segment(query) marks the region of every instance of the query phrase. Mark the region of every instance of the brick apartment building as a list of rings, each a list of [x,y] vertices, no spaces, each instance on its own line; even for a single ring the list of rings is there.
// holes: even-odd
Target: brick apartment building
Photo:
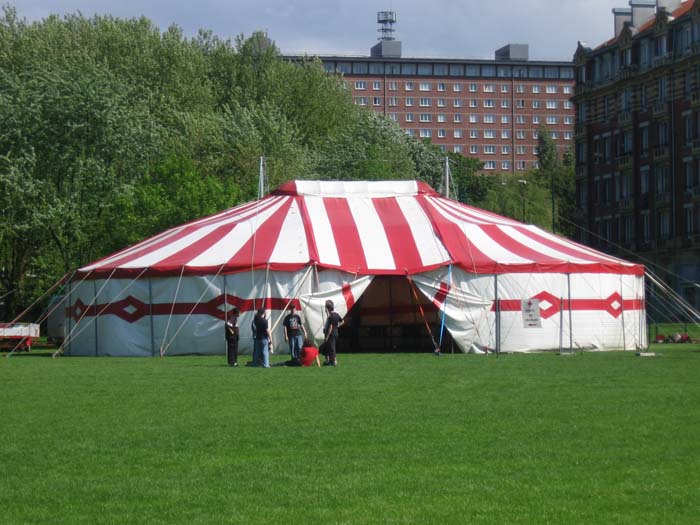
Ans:
[[[665,277],[693,306],[700,306],[700,291],[697,284],[700,279],[700,0],[630,0],[629,8],[613,9],[615,34],[612,39],[593,49],[580,42],[574,58],[577,84],[574,100],[577,107],[575,137],[577,220],[584,228],[578,233],[578,240],[606,251],[617,250],[623,257],[630,258],[630,251],[671,271]]]
[[[342,74],[356,104],[381,113],[399,124],[409,135],[429,140],[444,150],[477,157],[484,162],[484,171],[492,173],[523,172],[537,166],[538,133],[542,125],[551,134],[561,151],[574,145],[573,135],[575,114],[571,100],[574,87],[574,71],[571,61],[534,61],[529,59],[527,45],[508,45],[496,51],[493,59],[405,58],[401,56],[401,43],[391,37],[394,12],[379,12],[378,19],[384,35],[371,50],[370,56],[319,56],[326,70]]]

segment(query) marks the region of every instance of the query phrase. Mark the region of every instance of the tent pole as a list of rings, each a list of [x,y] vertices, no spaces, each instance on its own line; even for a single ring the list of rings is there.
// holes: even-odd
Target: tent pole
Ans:
[[[98,326],[99,318],[95,317],[94,327],[95,343],[95,354],[96,358],[99,354],[98,343]],[[99,304],[98,298],[98,294],[96,280],[93,280],[93,291],[95,299],[95,304]]]
[[[494,273],[494,291],[495,313],[495,337],[496,339],[495,344],[495,348],[497,357],[499,356],[501,348],[500,347],[500,301],[498,297],[498,275]]]
[[[564,323],[563,314],[564,316],[563,307],[563,297],[560,297],[559,314],[559,353],[562,354],[563,344],[563,321]]]
[[[573,342],[572,321],[572,313],[571,290],[571,274],[567,272],[568,301],[569,323],[569,351],[573,354]]]
[[[223,281],[224,311],[224,315],[225,331],[229,329],[225,325],[228,321],[228,309],[227,286],[227,277],[225,273],[223,276]],[[228,358],[228,353],[227,342],[225,338],[223,341],[224,356]]]
[[[620,291],[620,301],[621,315],[622,333],[623,347],[623,351],[626,351],[626,341],[625,324],[625,320],[624,301],[623,290],[622,275],[619,275]]]
[[[149,305],[150,328],[151,334],[151,352],[153,358],[155,355],[155,334],[154,327],[153,304],[152,283],[152,279],[150,276],[148,279]]]

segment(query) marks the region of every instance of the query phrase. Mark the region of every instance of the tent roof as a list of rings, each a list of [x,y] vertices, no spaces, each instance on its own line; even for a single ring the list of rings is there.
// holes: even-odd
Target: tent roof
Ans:
[[[266,197],[166,231],[80,269],[94,276],[164,275],[230,273],[269,267],[273,270],[295,270],[310,264],[361,274],[414,274],[450,264],[460,265],[466,271],[481,274],[527,272],[644,274],[643,266],[617,259],[532,226],[442,197],[425,183],[414,181],[341,182],[337,181],[289,181]]]

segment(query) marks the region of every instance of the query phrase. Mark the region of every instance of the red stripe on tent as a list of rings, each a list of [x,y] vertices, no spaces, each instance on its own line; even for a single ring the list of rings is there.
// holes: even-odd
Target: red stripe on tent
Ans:
[[[382,223],[392,254],[397,269],[411,269],[420,268],[423,264],[410,227],[400,207],[396,198],[385,198],[381,199],[372,199],[373,204]]]
[[[151,314],[155,316],[185,315],[206,315],[223,320],[226,316],[226,305],[236,307],[242,312],[254,312],[263,303],[268,310],[284,311],[288,304],[294,304],[296,310],[301,310],[301,305],[298,299],[294,299],[289,303],[289,299],[268,297],[260,299],[246,299],[228,294],[222,294],[206,302],[198,303],[155,303],[150,305],[130,296],[114,303],[96,304],[88,307],[79,299],[72,305],[66,308],[66,317],[78,322],[81,318],[108,315],[114,315],[129,323],[133,323]]]
[[[537,233],[526,229],[522,229],[521,232],[536,241],[563,254],[594,263],[598,263],[607,265],[616,264],[616,262],[583,250],[571,247],[570,244],[566,244],[566,242],[573,242],[564,240],[557,242]]]
[[[444,302],[451,287],[445,282],[441,282],[438,290],[432,302],[439,309],[437,310],[441,309]]]
[[[226,224],[214,230],[194,243],[187,246],[180,251],[162,260],[157,262],[158,266],[166,268],[168,267],[179,268],[185,266],[199,255],[208,249],[219,241],[234,228],[237,224]]]
[[[324,198],[323,202],[330,222],[341,267],[350,271],[354,269],[363,271],[367,270],[367,264],[359,234],[351,212],[349,206],[347,199],[341,198]]]
[[[561,262],[561,259],[557,259],[543,254],[516,240],[504,233],[500,226],[496,225],[483,225],[479,227],[493,240],[507,250],[524,259],[528,259],[534,262],[551,263]]]
[[[305,199],[301,197],[295,197],[297,204],[299,208],[306,235],[309,258],[313,262],[318,262],[319,258],[317,245],[312,226],[312,223]]]
[[[548,306],[540,309],[540,315],[542,319],[547,319],[559,313],[561,310],[566,311],[570,310],[575,311],[604,311],[610,314],[612,317],[617,318],[625,311],[642,310],[644,306],[644,301],[640,299],[627,299],[623,300],[617,291],[606,298],[600,299],[587,298],[577,299],[572,299],[570,303],[568,299],[561,299],[548,292],[543,291],[530,298],[537,299]],[[500,311],[517,312],[521,311],[521,299],[500,299]],[[495,302],[492,306],[491,311],[496,312]]]
[[[259,224],[255,233],[229,260],[225,266],[255,266],[269,263],[272,254],[276,245],[279,234],[292,202],[292,198],[287,198],[283,205],[266,220]]]
[[[344,282],[342,286],[342,293],[344,297],[346,305],[347,311],[351,309],[355,303],[355,302],[350,283]]]

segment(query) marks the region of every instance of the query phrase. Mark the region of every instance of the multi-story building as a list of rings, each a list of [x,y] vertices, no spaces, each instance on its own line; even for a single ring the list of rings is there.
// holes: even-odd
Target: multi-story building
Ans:
[[[642,259],[667,269],[666,278],[692,305],[700,305],[700,225],[700,0],[630,0],[629,8],[613,9],[615,34],[612,39],[593,49],[580,42],[574,57],[577,84],[574,100],[577,107],[575,136],[577,221],[582,227],[578,234],[578,240],[606,251],[614,250],[628,258],[635,252]]]
[[[342,74],[356,104],[378,112],[397,122],[409,135],[429,140],[444,150],[477,157],[484,162],[484,171],[496,173],[525,171],[537,166],[538,135],[543,126],[562,150],[573,146],[574,112],[570,98],[573,94],[574,72],[571,61],[534,61],[529,59],[527,45],[510,44],[496,51],[493,59],[405,58],[401,56],[401,43],[391,37],[394,12],[379,12],[377,21],[382,24],[383,37],[371,50],[370,56],[320,56],[326,70]]]

